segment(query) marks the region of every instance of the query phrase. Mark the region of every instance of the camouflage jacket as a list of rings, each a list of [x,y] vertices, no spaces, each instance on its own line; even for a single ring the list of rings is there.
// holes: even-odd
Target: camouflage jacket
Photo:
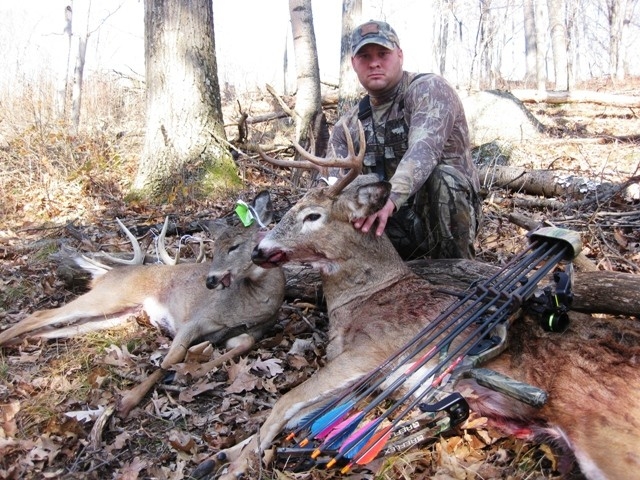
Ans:
[[[423,186],[437,164],[444,164],[456,168],[467,178],[475,192],[480,191],[477,171],[471,159],[468,127],[461,100],[451,85],[443,77],[433,74],[419,75],[415,73],[404,72],[402,80],[394,91],[372,108],[372,113],[362,119],[367,141],[364,173],[377,172],[381,178],[387,178],[392,184],[391,198],[397,209],[402,205]],[[346,123],[353,139],[356,151],[359,147],[357,127],[360,106],[355,106],[337,121],[331,136],[329,151],[339,156],[347,155],[347,144],[342,124]]]

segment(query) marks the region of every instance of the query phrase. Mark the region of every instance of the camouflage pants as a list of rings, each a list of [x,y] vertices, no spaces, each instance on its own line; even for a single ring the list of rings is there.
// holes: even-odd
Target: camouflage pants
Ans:
[[[452,167],[439,165],[430,176],[425,185],[414,197],[412,205],[403,205],[387,222],[386,233],[404,260],[424,257],[437,258],[461,258],[472,259],[475,255],[474,241],[481,221],[481,200],[468,181],[462,174]]]

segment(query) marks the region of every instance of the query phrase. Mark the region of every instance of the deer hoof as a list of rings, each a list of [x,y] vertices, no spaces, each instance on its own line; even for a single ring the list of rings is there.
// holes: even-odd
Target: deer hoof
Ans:
[[[212,459],[207,459],[198,465],[192,473],[191,472],[190,478],[197,479],[202,479],[209,475],[213,472],[216,465],[215,461],[211,460]]]

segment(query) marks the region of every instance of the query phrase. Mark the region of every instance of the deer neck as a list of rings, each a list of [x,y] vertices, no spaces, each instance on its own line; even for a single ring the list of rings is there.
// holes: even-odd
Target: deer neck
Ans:
[[[355,249],[349,257],[336,262],[338,268],[330,269],[322,269],[321,274],[324,295],[326,299],[329,312],[360,298],[366,298],[408,277],[414,276],[411,271],[402,260],[386,237],[372,239],[364,248]]]

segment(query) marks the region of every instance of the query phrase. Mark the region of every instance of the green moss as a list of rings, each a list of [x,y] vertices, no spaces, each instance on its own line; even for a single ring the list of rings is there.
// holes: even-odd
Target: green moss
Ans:
[[[212,162],[205,168],[202,180],[201,187],[202,194],[206,196],[214,196],[224,193],[236,191],[242,187],[242,182],[238,174],[237,169],[230,155]]]

